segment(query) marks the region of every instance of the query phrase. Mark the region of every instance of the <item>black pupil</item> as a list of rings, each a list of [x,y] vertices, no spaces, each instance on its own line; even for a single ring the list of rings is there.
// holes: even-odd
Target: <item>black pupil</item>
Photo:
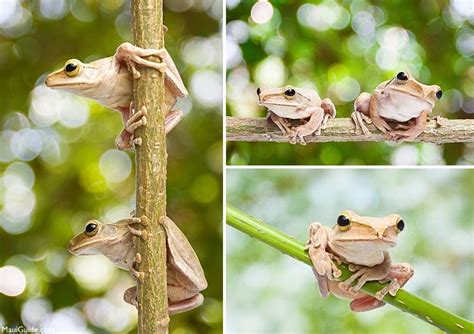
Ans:
[[[69,72],[73,72],[77,67],[78,66],[72,63],[70,63],[66,65],[66,71]]]
[[[290,96],[294,96],[296,92],[295,91],[294,89],[289,89],[285,91],[285,95]]]
[[[90,224],[88,224],[85,229],[87,233],[90,233],[94,231],[97,227],[97,225],[92,223]]]
[[[340,215],[337,220],[337,224],[340,226],[346,226],[350,224],[350,222],[349,218],[343,215]]]
[[[405,226],[405,224],[403,220],[401,220],[397,223],[397,227],[399,231],[403,231],[403,230]]]
[[[436,94],[437,98],[440,99],[441,98],[443,93],[442,92],[440,89]]]
[[[408,78],[408,76],[403,72],[401,72],[397,74],[397,78],[400,80],[407,80]]]

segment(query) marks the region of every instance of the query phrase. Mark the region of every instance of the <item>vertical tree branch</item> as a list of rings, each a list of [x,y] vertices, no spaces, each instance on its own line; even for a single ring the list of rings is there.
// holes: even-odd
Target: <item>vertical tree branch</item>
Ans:
[[[148,217],[149,224],[146,228],[149,236],[146,241],[136,237],[136,248],[142,259],[138,269],[145,274],[144,280],[138,287],[138,299],[139,303],[138,318],[138,333],[167,333],[169,321],[167,299],[166,268],[166,246],[165,233],[159,222],[159,218],[166,215],[166,168],[167,164],[166,139],[164,124],[165,116],[163,108],[164,102],[164,77],[158,70],[140,67],[141,78],[134,80],[134,106],[137,111],[145,105],[148,111],[147,126],[138,130],[137,137],[142,137],[142,145],[136,147],[136,214],[139,218],[144,215]],[[132,28],[135,45],[144,48],[153,48],[158,49],[164,47],[163,36],[163,19],[162,0],[132,0]]]

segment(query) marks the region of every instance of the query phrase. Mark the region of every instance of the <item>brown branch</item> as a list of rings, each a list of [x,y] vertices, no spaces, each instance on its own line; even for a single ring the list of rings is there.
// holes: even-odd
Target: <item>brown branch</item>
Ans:
[[[144,67],[140,67],[141,78],[134,80],[134,104],[136,111],[145,105],[148,111],[147,126],[138,130],[136,136],[142,138],[142,144],[136,147],[136,214],[139,218],[144,215],[148,217],[149,224],[146,228],[148,235],[147,241],[136,237],[135,246],[142,259],[138,269],[144,273],[144,281],[138,285],[138,333],[144,334],[153,333],[167,333],[169,321],[167,298],[166,263],[166,243],[164,230],[159,222],[159,218],[166,215],[166,168],[167,164],[166,141],[164,125],[165,111],[162,107],[164,103],[164,79],[162,74],[156,70]],[[153,48],[158,49],[163,47],[163,13],[162,0],[133,0],[132,5],[132,27],[135,45],[144,48]]]
[[[278,142],[282,143],[289,142],[289,138],[283,135],[276,125],[269,122],[263,118],[226,117],[226,133],[227,141],[262,142]],[[430,121],[424,133],[419,136],[416,141],[426,142],[439,144],[463,142],[474,142],[474,120],[470,119],[454,120],[442,119],[442,125],[437,124],[434,120]],[[381,142],[386,140],[381,132],[376,129],[372,124],[368,126],[372,136],[355,135],[354,131],[355,128],[351,118],[337,118],[329,120],[326,129],[322,130],[321,136],[309,136],[305,137],[306,143],[327,142]]]

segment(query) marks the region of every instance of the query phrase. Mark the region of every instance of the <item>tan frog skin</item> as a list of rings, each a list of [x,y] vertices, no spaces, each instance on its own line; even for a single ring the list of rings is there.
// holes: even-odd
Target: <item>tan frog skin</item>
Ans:
[[[204,299],[199,292],[207,288],[207,284],[202,267],[191,245],[184,235],[171,219],[164,216],[160,221],[166,232],[167,258],[167,282],[169,314],[181,313],[195,308],[201,305]],[[71,239],[68,245],[68,250],[75,255],[103,255],[110,259],[115,265],[132,273],[133,277],[139,280],[143,280],[143,274],[135,269],[135,265],[141,261],[141,256],[135,250],[133,244],[133,236],[147,237],[145,231],[136,229],[134,225],[147,223],[145,217],[139,218],[131,217],[112,224],[104,224],[96,220],[92,220],[87,223],[84,231]],[[138,308],[139,304],[136,297],[136,287],[131,287],[124,292],[124,300]]]
[[[425,129],[428,121],[428,117],[435,105],[436,100],[441,98],[442,92],[439,86],[435,85],[424,85],[412,77],[407,71],[400,72],[393,78],[378,85],[372,94],[365,92],[361,93],[354,103],[355,110],[351,116],[355,124],[355,132],[358,136],[363,132],[366,136],[370,136],[370,132],[364,123],[372,123],[390,139],[397,141],[411,141],[417,138]],[[396,127],[394,130],[390,124]]]
[[[350,306],[351,310],[358,312],[371,310],[386,305],[382,298],[388,293],[394,297],[397,292],[413,275],[414,271],[408,263],[391,264],[389,249],[397,244],[398,235],[406,225],[399,215],[394,214],[384,217],[363,217],[350,210],[345,210],[339,216],[336,225],[332,228],[326,227],[318,223],[311,224],[309,232],[309,240],[306,247],[314,267],[313,271],[318,282],[319,289],[323,298],[327,297],[330,292],[340,298],[352,299]],[[367,281],[391,282],[385,287],[376,293],[375,298],[359,291]],[[342,274],[333,261],[348,264],[350,270],[354,272],[346,281],[341,282],[336,279]]]
[[[186,97],[188,93],[173,61],[166,49],[143,49],[124,42],[117,49],[115,55],[85,64],[75,59],[68,60],[62,68],[48,75],[45,81],[46,86],[51,88],[66,91],[84,97],[93,99],[105,106],[122,114],[124,129],[116,140],[117,147],[122,150],[130,148],[135,144],[141,144],[141,138],[134,138],[134,132],[138,127],[147,125],[147,110],[145,106],[135,112],[132,105],[133,91],[133,78],[139,78],[140,74],[136,65],[153,68],[165,74],[165,107],[166,113],[165,128],[166,134],[179,123],[183,115],[181,110],[173,108],[178,98]],[[145,58],[154,55],[163,61],[161,63],[153,62]]]
[[[299,143],[305,145],[306,143],[304,137],[311,135],[320,135],[322,129],[326,127],[328,118],[334,118],[336,114],[336,109],[330,98],[321,99],[316,91],[308,89],[298,88],[290,86],[279,88],[258,88],[257,93],[260,106],[265,106],[268,110],[268,117],[278,126],[282,133],[290,138],[290,143],[294,144]],[[304,124],[294,127],[291,124],[290,120],[302,120]]]

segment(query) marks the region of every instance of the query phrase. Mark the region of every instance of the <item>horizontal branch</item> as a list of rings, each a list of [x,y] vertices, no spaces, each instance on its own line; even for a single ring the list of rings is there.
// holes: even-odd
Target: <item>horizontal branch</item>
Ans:
[[[226,133],[227,141],[262,142],[278,142],[282,143],[289,142],[289,138],[283,135],[277,126],[263,118],[226,117]],[[419,136],[416,141],[428,142],[437,144],[467,142],[474,142],[474,119],[452,120],[443,118],[442,125],[437,124],[434,120],[430,121],[424,133]],[[382,133],[371,124],[368,127],[372,136],[358,135],[354,133],[355,126],[350,118],[337,118],[335,119],[329,119],[326,129],[322,130],[321,135],[317,136],[309,136],[305,137],[306,143],[325,142],[379,142],[386,141]]]
[[[303,243],[271,226],[227,204],[226,211],[226,220],[227,224],[254,238],[263,242],[289,256],[312,267],[312,263],[310,259]],[[461,334],[474,332],[474,327],[473,323],[400,288],[395,297],[388,294],[383,298],[385,302],[403,311],[413,315],[426,322],[439,328],[440,329],[449,333]],[[385,286],[373,281],[367,283],[362,287],[362,291],[373,296],[378,291]],[[351,274],[346,264],[337,265],[342,272],[340,279],[346,280]]]

